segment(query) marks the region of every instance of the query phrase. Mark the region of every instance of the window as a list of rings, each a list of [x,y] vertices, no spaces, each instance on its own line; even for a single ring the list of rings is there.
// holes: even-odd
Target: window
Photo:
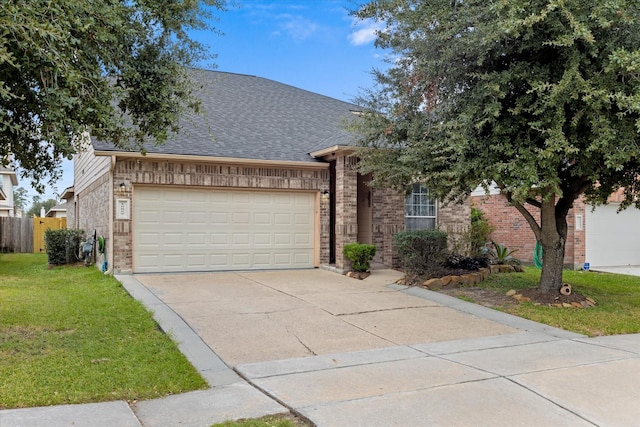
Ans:
[[[430,196],[429,191],[423,184],[418,183],[412,185],[410,193],[406,196],[405,203],[405,230],[413,230],[436,229],[436,201],[434,197]]]

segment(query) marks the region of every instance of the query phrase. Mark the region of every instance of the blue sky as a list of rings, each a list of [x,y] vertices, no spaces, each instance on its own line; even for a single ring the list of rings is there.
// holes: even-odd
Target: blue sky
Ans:
[[[191,35],[206,46],[218,57],[204,64],[216,63],[218,71],[255,75],[346,101],[353,101],[362,88],[372,87],[373,81],[370,73],[373,68],[384,69],[386,65],[383,60],[384,52],[375,48],[373,44],[376,24],[372,22],[358,22],[347,12],[365,0],[230,0],[227,12],[214,11],[219,20],[213,24],[223,35],[201,31]],[[54,198],[68,187],[73,185],[73,164],[65,161],[63,178],[41,198]],[[35,194],[27,181],[19,183],[29,190],[30,197]]]

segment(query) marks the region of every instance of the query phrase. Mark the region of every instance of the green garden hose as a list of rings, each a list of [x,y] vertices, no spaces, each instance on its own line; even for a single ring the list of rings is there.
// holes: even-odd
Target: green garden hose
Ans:
[[[543,250],[542,245],[538,242],[536,242],[536,243],[533,256],[535,266],[538,268],[541,268],[543,264],[542,260],[543,256]]]

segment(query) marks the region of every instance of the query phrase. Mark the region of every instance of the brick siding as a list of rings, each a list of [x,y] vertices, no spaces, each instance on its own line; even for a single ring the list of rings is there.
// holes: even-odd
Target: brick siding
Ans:
[[[109,232],[109,175],[107,172],[97,179],[90,185],[77,195],[77,200],[78,218],[75,218],[75,213],[68,212],[68,216],[67,221],[74,226],[85,231],[89,237],[95,229],[97,236],[103,236],[108,240]],[[73,202],[69,202],[70,207],[73,211]]]
[[[343,256],[343,249],[345,244],[356,242],[358,234],[357,213],[357,158],[353,155],[349,156],[341,156],[336,159],[336,183],[335,198],[336,202],[335,235],[335,247],[336,267],[340,269],[346,270],[350,269],[350,261]]]
[[[491,239],[509,248],[519,250],[513,255],[526,263],[532,263],[536,240],[534,234],[525,218],[512,206],[508,202],[504,195],[499,194],[490,196],[476,196],[472,198],[473,205],[485,213],[485,217],[494,228]],[[567,217],[568,233],[565,249],[565,266],[571,268],[581,267],[585,260],[585,202],[579,198],[574,204]],[[576,215],[582,215],[583,230],[575,230]],[[540,218],[539,210],[532,207],[526,208],[538,222]]]

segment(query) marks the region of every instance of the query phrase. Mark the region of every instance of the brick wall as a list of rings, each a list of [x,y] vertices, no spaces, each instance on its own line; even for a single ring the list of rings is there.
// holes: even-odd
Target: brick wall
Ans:
[[[329,189],[329,169],[272,168],[183,162],[153,161],[144,159],[118,161],[114,170],[113,195],[117,199],[135,199],[135,185],[162,185],[185,186],[192,188],[216,187],[221,188],[244,188],[290,190],[316,190],[321,192]],[[114,220],[114,266],[117,271],[132,271],[132,243],[131,220]],[[329,236],[328,232],[329,226],[329,203],[321,198],[320,207],[320,223],[321,234],[320,263],[329,263]],[[127,191],[121,192],[119,186],[123,181],[126,185]]]
[[[448,242],[450,250],[459,253],[466,253],[469,245],[465,236],[470,227],[471,200],[469,198],[460,204],[451,203],[444,205],[439,203],[436,220],[438,229],[448,233]]]
[[[357,158],[354,156],[341,156],[336,159],[336,189],[335,193],[336,207],[335,229],[336,263],[337,268],[346,270],[350,269],[350,261],[344,257],[342,252],[345,244],[356,242],[358,233],[357,214]]]
[[[405,210],[404,206],[405,202],[405,197],[403,193],[390,189],[385,189],[373,188],[372,201],[374,207],[373,218],[373,242],[377,248],[377,252],[374,261],[393,267],[398,267],[399,263],[398,259],[393,248],[393,236],[397,233],[403,231],[405,226],[404,220]]]
[[[72,216],[68,214],[68,223],[77,224],[77,228],[83,229],[89,237],[95,229],[98,236],[103,236],[108,239],[109,233],[109,174],[107,173],[98,178],[80,193],[76,195],[77,197],[77,202],[78,217],[75,219],[75,212]],[[73,203],[70,203],[70,207],[73,208]]]
[[[473,197],[473,205],[483,211],[489,222],[494,228],[491,238],[497,243],[503,244],[510,249],[518,249],[514,256],[527,263],[532,263],[536,240],[534,234],[525,218],[512,206],[508,202],[505,196],[499,195]],[[571,268],[580,267],[585,261],[585,234],[584,229],[585,205],[582,199],[575,202],[567,217],[568,233],[565,249],[565,265]],[[538,222],[540,218],[539,210],[528,205],[527,209]],[[582,215],[583,230],[575,230],[576,216]]]

